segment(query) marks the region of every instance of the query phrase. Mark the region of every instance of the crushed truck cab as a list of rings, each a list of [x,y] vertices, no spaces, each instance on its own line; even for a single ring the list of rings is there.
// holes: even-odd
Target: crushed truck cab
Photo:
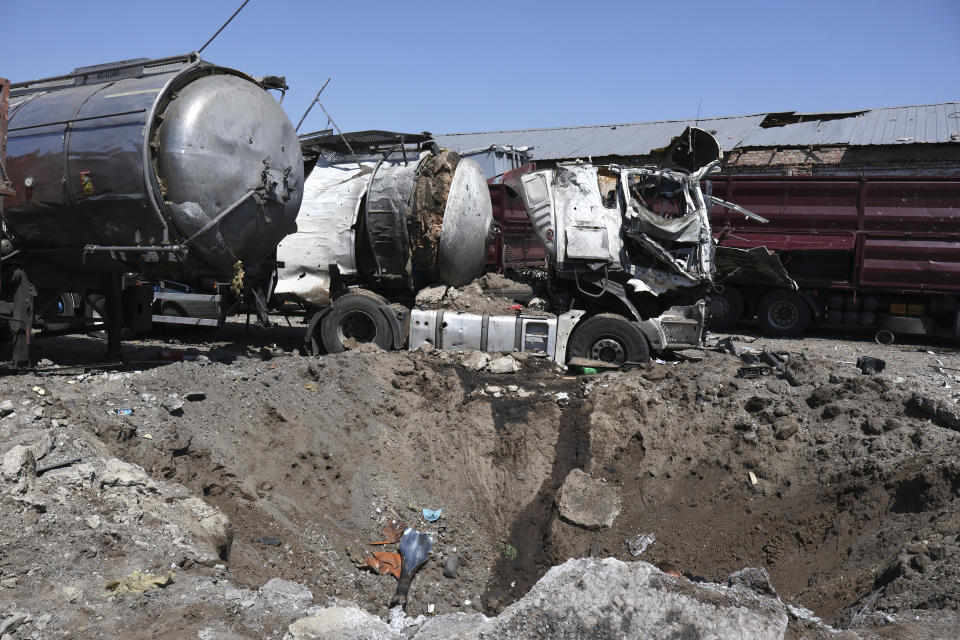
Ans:
[[[583,162],[563,163],[554,168],[528,173],[521,178],[522,194],[537,236],[546,249],[557,284],[555,294],[570,296],[569,307],[585,310],[585,318],[572,333],[569,354],[575,357],[616,362],[643,359],[650,354],[630,334],[632,324],[655,350],[689,347],[701,343],[706,319],[705,295],[712,284],[714,269],[714,245],[710,229],[706,199],[700,188],[701,179],[718,165],[722,153],[710,134],[690,127],[672,143],[663,167],[652,169],[613,165],[599,166]],[[577,337],[592,321],[594,326],[584,340]]]

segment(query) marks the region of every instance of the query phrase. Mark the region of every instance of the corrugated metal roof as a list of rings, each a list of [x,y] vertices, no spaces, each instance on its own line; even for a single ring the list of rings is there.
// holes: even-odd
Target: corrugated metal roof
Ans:
[[[960,102],[870,109],[862,111],[812,114],[776,114],[780,119],[793,117],[805,121],[769,127],[760,126],[769,114],[651,122],[437,135],[436,139],[442,146],[459,151],[489,147],[494,144],[533,147],[532,156],[537,159],[552,160],[612,156],[642,156],[665,146],[686,127],[694,124],[713,132],[725,152],[737,147],[818,146],[836,144],[855,146],[960,142]]]

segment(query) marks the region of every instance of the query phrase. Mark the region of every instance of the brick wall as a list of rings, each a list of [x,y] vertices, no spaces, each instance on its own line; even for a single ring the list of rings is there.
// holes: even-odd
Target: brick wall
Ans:
[[[919,144],[858,147],[839,146],[794,148],[734,149],[726,155],[725,173],[751,175],[943,175],[960,176],[960,144],[923,145]]]

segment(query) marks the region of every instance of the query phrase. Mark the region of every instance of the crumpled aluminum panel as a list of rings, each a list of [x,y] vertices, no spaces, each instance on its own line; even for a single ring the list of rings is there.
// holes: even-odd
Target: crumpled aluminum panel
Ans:
[[[618,266],[623,245],[620,232],[623,224],[621,211],[617,208],[608,209],[602,205],[598,183],[597,168],[590,164],[574,164],[557,167],[553,196],[557,226],[556,241],[559,267],[562,271],[569,260],[585,259],[602,261]]]
[[[354,227],[357,221],[361,201],[367,189],[374,163],[364,163],[360,169],[356,163],[331,165],[321,159],[305,182],[303,200],[297,220],[297,232],[284,238],[278,246],[278,260],[285,265],[278,270],[278,281],[273,294],[279,297],[317,306],[330,304],[330,268],[334,264],[342,275],[356,274],[356,265]]]

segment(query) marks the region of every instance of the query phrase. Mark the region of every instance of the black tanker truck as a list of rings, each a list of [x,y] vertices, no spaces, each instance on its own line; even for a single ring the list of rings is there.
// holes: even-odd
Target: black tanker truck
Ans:
[[[174,299],[191,293],[156,293],[158,281],[176,281],[211,298],[249,299],[263,315],[276,263],[276,247],[281,238],[293,231],[301,200],[304,176],[301,149],[292,124],[268,89],[285,88],[281,78],[255,79],[239,71],[210,64],[194,53],[163,59],[141,59],[75,69],[71,74],[10,85],[6,170],[11,190],[2,200],[3,231],[0,276],[0,316],[12,342],[13,362],[20,367],[29,362],[29,344],[35,328],[47,334],[107,329],[109,357],[118,357],[123,328],[147,329],[154,320],[154,297]]]

